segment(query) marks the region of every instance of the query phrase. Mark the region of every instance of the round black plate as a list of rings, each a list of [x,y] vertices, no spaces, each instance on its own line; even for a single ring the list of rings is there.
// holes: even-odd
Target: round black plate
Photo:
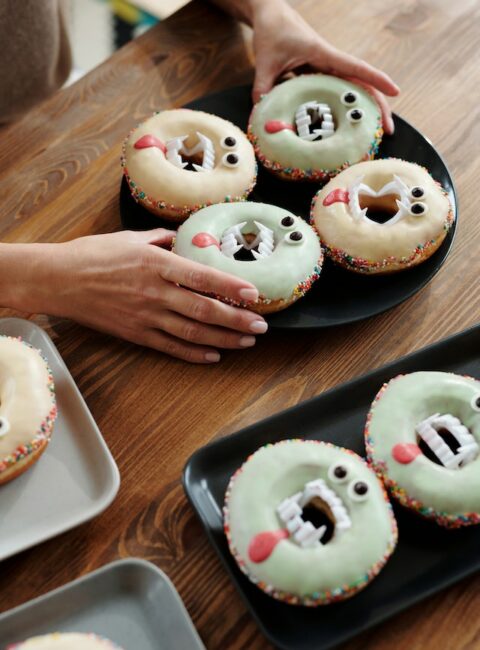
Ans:
[[[456,226],[456,220],[442,245],[428,260],[417,267],[387,276],[364,276],[343,270],[326,259],[321,276],[307,295],[291,307],[268,317],[269,326],[277,328],[317,329],[354,322],[379,314],[406,300],[426,285],[439,270],[446,259],[453,242]],[[394,115],[395,135],[384,137],[377,157],[397,157],[425,166],[447,191],[457,218],[456,194],[452,178],[444,162],[428,139],[402,118]],[[281,206],[308,220],[311,201],[320,185],[313,183],[294,183],[281,181],[259,166],[258,182],[249,199]],[[248,118],[252,107],[250,85],[232,88],[192,101],[187,107],[212,113],[229,120],[246,130]],[[156,217],[136,203],[131,197],[127,184],[123,179],[120,196],[120,211],[122,223],[125,228],[140,230],[162,227],[172,228],[172,223]]]

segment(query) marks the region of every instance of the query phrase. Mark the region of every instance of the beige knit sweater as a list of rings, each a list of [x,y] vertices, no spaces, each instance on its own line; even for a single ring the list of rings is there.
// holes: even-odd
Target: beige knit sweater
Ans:
[[[68,7],[68,0],[0,0],[0,124],[16,119],[23,113],[40,101],[46,98],[62,85],[70,72],[71,64],[71,54],[66,21],[66,11]]]

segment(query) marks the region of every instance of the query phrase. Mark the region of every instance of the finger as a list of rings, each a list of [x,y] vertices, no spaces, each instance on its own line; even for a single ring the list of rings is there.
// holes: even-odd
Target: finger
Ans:
[[[153,329],[145,331],[141,343],[146,346],[165,353],[170,356],[193,363],[204,364],[216,363],[221,359],[220,354],[214,348],[206,347],[185,342],[175,337],[157,330]]]
[[[358,58],[335,49],[328,53],[328,62],[331,68],[332,73],[338,76],[343,76],[347,75],[356,78],[369,84],[375,88],[389,96],[395,96],[399,94],[400,89],[387,74],[364,61]],[[320,66],[325,66],[325,52],[323,49],[318,53],[322,55]]]
[[[391,135],[394,133],[394,122],[392,116],[392,112],[387,100],[383,94],[368,84],[356,78],[348,76],[342,76],[347,80],[352,82],[362,87],[373,96],[379,106],[382,116],[383,127],[386,134]]]
[[[235,349],[251,347],[256,343],[255,336],[247,335],[241,335],[225,328],[210,325],[193,320],[172,312],[164,312],[159,323],[159,327],[166,332],[191,343],[212,346],[216,348],[224,348]]]
[[[123,235],[128,234],[130,238],[139,243],[151,244],[161,246],[170,246],[177,232],[161,228],[156,229],[143,231],[127,231],[121,234]]]
[[[268,66],[262,65],[260,61],[257,61],[257,67],[256,67],[254,83],[252,93],[252,98],[254,103],[258,102],[264,94],[268,93],[273,88],[277,75],[277,71]]]
[[[232,330],[253,334],[261,334],[266,332],[268,326],[264,319],[259,315],[246,309],[238,308],[208,297],[197,294],[180,287],[166,287],[162,296],[162,303],[171,311],[176,312],[193,320],[212,325],[217,325]]]
[[[157,251],[163,255],[168,254],[168,260],[162,259],[163,263],[159,270],[160,275],[167,281],[178,284],[203,293],[217,295],[237,301],[254,302],[259,298],[258,290],[249,282],[172,253],[166,253],[162,251]]]

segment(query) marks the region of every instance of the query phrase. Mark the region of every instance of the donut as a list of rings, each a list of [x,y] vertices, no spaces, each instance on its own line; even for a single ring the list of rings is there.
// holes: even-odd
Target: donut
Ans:
[[[7,646],[6,650],[122,650],[118,645],[107,639],[91,633],[87,634],[81,633],[58,633],[49,634],[33,637],[23,642]]]
[[[21,339],[0,335],[0,485],[12,480],[21,474],[37,461],[48,445],[57,413],[53,378],[47,362],[39,351]]]
[[[455,528],[480,523],[480,382],[475,379],[444,372],[422,371],[396,377],[383,385],[372,404],[367,420],[365,435],[368,456],[373,467],[392,495],[404,506],[444,527]]]
[[[383,133],[380,110],[372,96],[364,89],[352,83],[336,77],[322,74],[312,74],[295,77],[276,86],[255,105],[249,120],[248,135],[254,146],[257,157],[265,168],[287,180],[325,181],[350,165],[373,157],[377,152]]]
[[[239,277],[254,284],[261,296],[255,304],[236,303],[259,313],[268,313],[284,309],[304,295],[319,276],[322,264],[323,255],[316,233],[304,220],[279,207],[255,202],[244,202],[209,206],[193,214],[178,230],[174,246],[174,250],[177,254]]]
[[[257,168],[253,149],[246,136],[238,127],[220,117],[199,111],[184,109],[174,109],[157,113],[136,127],[124,141],[122,157],[123,171],[134,199],[155,215],[181,223],[194,211],[214,203],[244,201],[255,185]]]
[[[430,257],[442,243],[454,221],[453,210],[446,192],[430,175],[427,170],[416,164],[398,159],[385,159],[359,163],[342,172],[319,191],[314,198],[311,211],[311,222],[317,231],[329,257],[336,263],[349,270],[364,274],[384,274],[403,270],[421,263]]]
[[[224,509],[224,529],[230,550],[239,567],[251,581],[270,596],[290,604],[311,606],[324,605],[349,598],[365,587],[380,571],[395,548],[397,537],[397,524],[383,486],[363,459],[352,451],[328,443],[309,440],[286,440],[279,443],[264,446],[251,455],[230,480],[226,493]]]

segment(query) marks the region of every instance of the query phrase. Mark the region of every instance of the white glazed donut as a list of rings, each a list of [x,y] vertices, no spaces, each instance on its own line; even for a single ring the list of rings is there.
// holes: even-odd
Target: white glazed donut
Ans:
[[[286,180],[324,181],[350,165],[373,157],[377,153],[383,132],[379,107],[371,95],[364,89],[346,80],[324,74],[310,74],[296,77],[277,85],[256,104],[250,117],[248,135],[254,145],[256,154],[263,166]]]
[[[23,642],[8,646],[6,650],[122,650],[118,645],[105,638],[96,635],[91,633],[87,634],[81,633],[60,633],[56,633],[33,637]]]
[[[249,281],[256,286],[260,295],[259,301],[253,305],[249,304],[248,308],[262,314],[284,309],[305,294],[320,273],[323,257],[318,237],[312,228],[302,219],[279,207],[255,202],[212,205],[195,213],[178,229],[174,250],[180,255]]]
[[[405,269],[421,263],[433,254],[444,240],[454,220],[453,211],[446,193],[439,183],[435,182],[426,169],[416,164],[393,158],[359,163],[342,172],[317,193],[312,203],[311,220],[319,235],[328,255],[337,263],[349,270],[365,274],[382,274]]]
[[[289,604],[313,606],[324,605],[349,598],[365,587],[379,572],[395,548],[397,537],[397,525],[383,486],[364,460],[350,450],[314,440],[285,440],[279,443],[264,446],[251,455],[231,479],[225,496],[224,527],[230,550],[242,571],[260,588],[268,594]]]
[[[203,112],[186,109],[174,109],[157,113],[142,123],[129,134],[123,145],[122,166],[133,197],[151,212],[161,217],[176,221],[184,221],[192,211],[214,203],[240,201],[245,199],[254,187],[256,179],[256,165],[254,151],[245,134],[236,126],[220,117]]]
[[[0,485],[17,477],[32,465],[44,451],[50,439],[57,412],[56,408],[53,378],[47,363],[39,351],[20,339],[0,335]]]

